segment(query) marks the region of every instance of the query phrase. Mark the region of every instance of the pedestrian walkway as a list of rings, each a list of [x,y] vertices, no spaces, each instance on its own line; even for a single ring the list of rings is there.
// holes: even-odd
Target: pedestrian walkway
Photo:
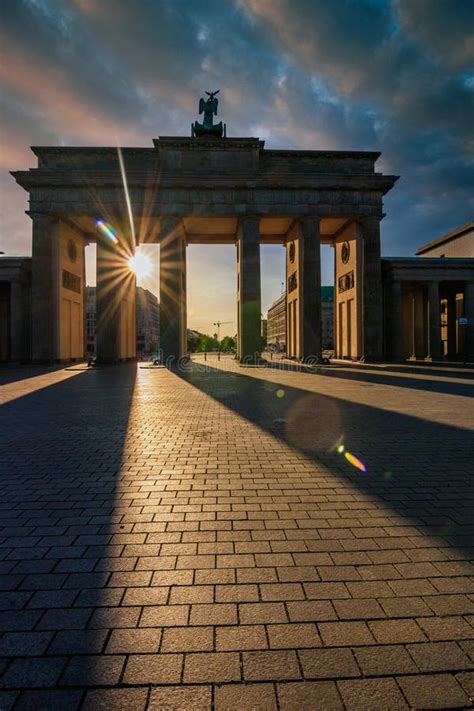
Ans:
[[[0,409],[0,709],[44,709],[279,710],[470,708],[474,697],[474,522],[474,371],[453,368],[324,366],[313,372],[298,372],[298,367],[242,368],[229,358],[211,358],[177,373],[147,364],[94,368],[75,365],[65,369],[5,371],[0,381],[4,405]]]

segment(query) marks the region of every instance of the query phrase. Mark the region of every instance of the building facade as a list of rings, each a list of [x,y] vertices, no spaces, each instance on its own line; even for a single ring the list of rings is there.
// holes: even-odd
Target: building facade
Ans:
[[[277,351],[282,352],[286,352],[286,291],[269,307],[267,314],[267,345],[273,348]]]
[[[137,358],[142,358],[158,351],[160,333],[160,312],[158,299],[151,291],[136,286],[136,336],[137,340],[136,347]],[[86,355],[91,356],[96,354],[96,330],[97,326],[96,311],[96,287],[86,286]]]
[[[282,352],[286,351],[287,335],[287,300],[285,291],[268,309],[267,318],[267,343],[276,350]],[[322,350],[333,350],[334,346],[333,341],[334,305],[334,290],[332,286],[321,286],[321,344]]]
[[[142,357],[150,355],[157,352],[159,346],[160,330],[160,310],[157,297],[151,292],[141,287],[137,287],[136,294],[136,317],[137,339],[137,357]]]

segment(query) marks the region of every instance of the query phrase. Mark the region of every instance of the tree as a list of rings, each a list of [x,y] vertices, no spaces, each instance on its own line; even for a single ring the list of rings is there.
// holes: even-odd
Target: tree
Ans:
[[[197,352],[203,352],[207,351],[216,350],[219,348],[219,342],[214,337],[207,335],[201,335],[197,347]]]
[[[236,344],[235,340],[233,337],[229,336],[225,336],[222,340],[220,346],[222,351],[228,351],[235,350]]]

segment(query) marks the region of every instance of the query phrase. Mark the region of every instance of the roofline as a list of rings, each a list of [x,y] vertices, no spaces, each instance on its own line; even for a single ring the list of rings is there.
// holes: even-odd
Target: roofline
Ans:
[[[470,221],[456,228],[448,233],[429,242],[421,246],[417,249],[416,254],[419,255],[430,249],[452,240],[470,230],[470,229],[474,229],[474,221]]]

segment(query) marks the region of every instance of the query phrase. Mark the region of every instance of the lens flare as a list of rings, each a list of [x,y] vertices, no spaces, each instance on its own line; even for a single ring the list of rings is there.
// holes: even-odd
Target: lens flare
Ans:
[[[285,394],[284,390],[282,389],[278,389],[276,392],[276,396],[279,398],[283,398]]]
[[[355,456],[348,452],[345,452],[344,456],[352,465],[361,471],[365,473],[367,471],[366,467],[361,460],[360,460]]]
[[[109,239],[114,243],[118,243],[118,239],[112,226],[108,223],[103,220],[98,218],[96,221],[96,224],[98,228],[102,233],[105,236]]]
[[[137,251],[128,261],[128,265],[131,271],[135,273],[138,278],[146,278],[150,275],[152,270],[152,266],[150,258],[146,255]]]

